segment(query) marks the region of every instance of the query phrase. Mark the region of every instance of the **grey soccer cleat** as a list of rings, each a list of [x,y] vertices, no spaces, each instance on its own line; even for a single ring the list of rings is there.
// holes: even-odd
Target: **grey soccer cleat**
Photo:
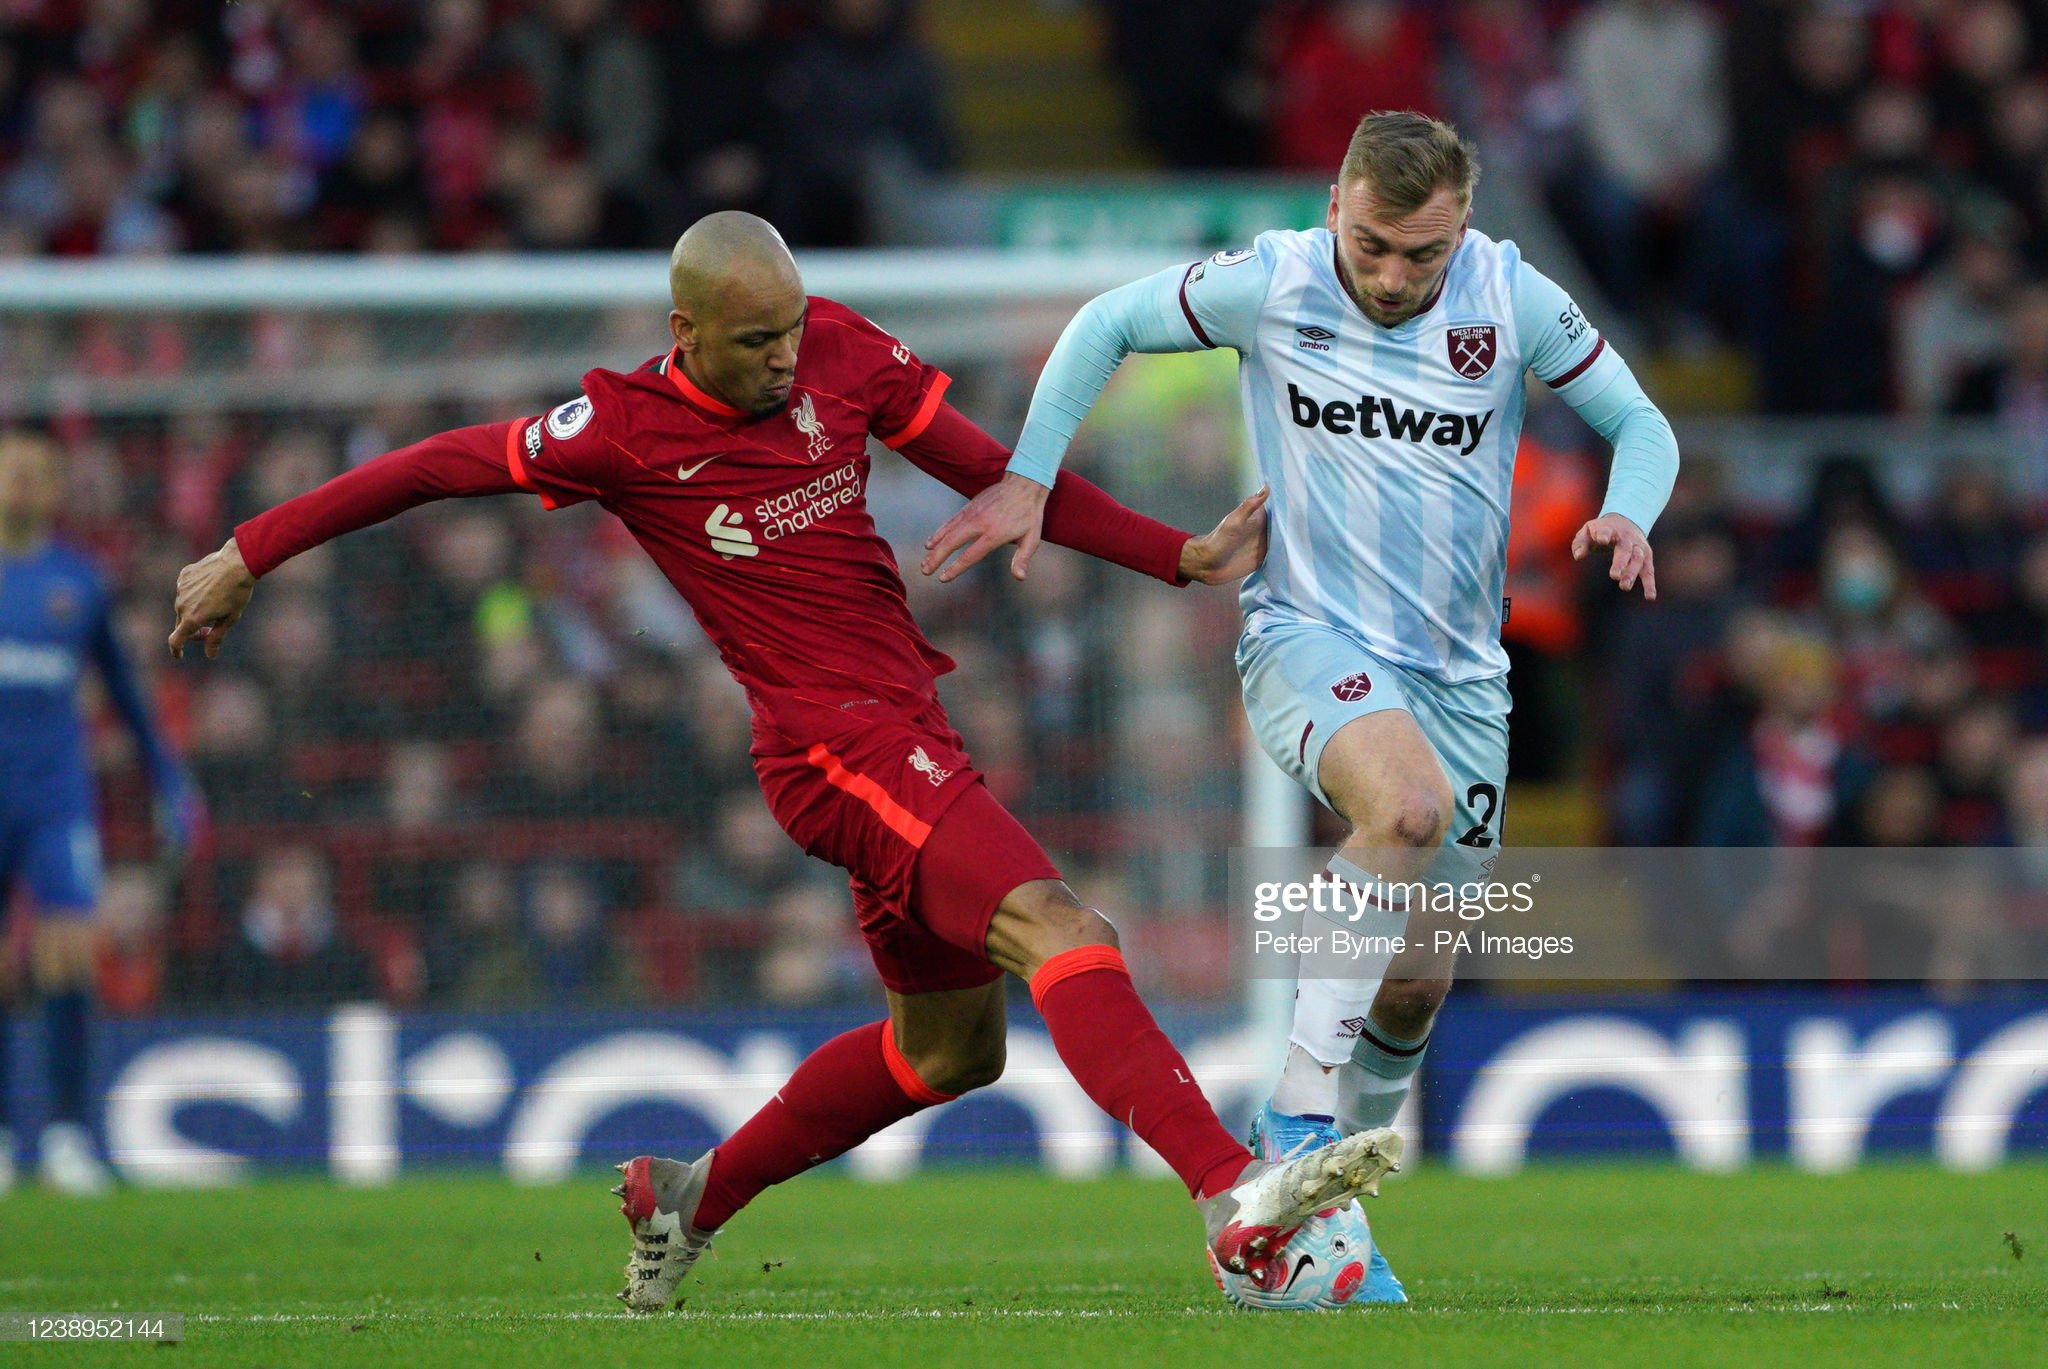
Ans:
[[[672,1305],[677,1287],[717,1233],[697,1230],[692,1224],[706,1188],[714,1152],[709,1152],[692,1163],[642,1156],[616,1167],[625,1180],[611,1191],[623,1200],[621,1210],[633,1232],[633,1248],[625,1269],[626,1287],[616,1296],[632,1312],[653,1312]]]
[[[1204,1217],[1208,1244],[1220,1268],[1235,1274],[1256,1274],[1302,1222],[1317,1212],[1341,1206],[1360,1195],[1377,1196],[1381,1177],[1398,1170],[1403,1142],[1390,1128],[1378,1128],[1347,1136],[1293,1159],[1275,1162],[1254,1159],[1229,1190],[1197,1201]]]

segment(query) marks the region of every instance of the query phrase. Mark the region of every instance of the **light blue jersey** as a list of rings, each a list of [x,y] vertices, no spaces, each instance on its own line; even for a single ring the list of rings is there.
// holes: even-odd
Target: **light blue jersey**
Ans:
[[[1500,642],[1512,472],[1524,414],[1524,371],[1537,375],[1617,446],[1604,511],[1622,513],[1648,532],[1669,493],[1678,461],[1670,429],[1621,361],[1560,288],[1522,261],[1515,245],[1468,230],[1433,301],[1411,320],[1387,329],[1364,317],[1337,278],[1333,234],[1319,229],[1262,233],[1254,246],[1160,273],[1096,299],[1064,334],[1040,382],[1009,469],[1049,485],[1073,431],[1124,354],[1229,347],[1241,353],[1241,401],[1260,477],[1270,486],[1270,553],[1241,591],[1248,638],[1276,625],[1304,621],[1336,628],[1384,661],[1446,686],[1505,675],[1509,663]]]

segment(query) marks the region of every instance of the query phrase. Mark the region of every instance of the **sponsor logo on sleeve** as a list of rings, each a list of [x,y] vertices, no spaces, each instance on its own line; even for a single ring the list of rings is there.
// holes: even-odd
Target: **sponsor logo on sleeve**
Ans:
[[[899,364],[908,365],[911,359],[911,354],[907,346],[900,342],[896,342],[892,349],[891,355]]]
[[[566,440],[576,435],[589,423],[594,411],[588,396],[580,395],[550,410],[545,419],[546,432],[559,440]]]
[[[524,446],[528,460],[537,460],[541,454],[543,445],[543,421],[537,419],[527,427],[524,437]]]
[[[1256,249],[1244,248],[1221,251],[1211,256],[1208,260],[1211,264],[1221,267],[1227,267],[1247,261],[1256,255]]]

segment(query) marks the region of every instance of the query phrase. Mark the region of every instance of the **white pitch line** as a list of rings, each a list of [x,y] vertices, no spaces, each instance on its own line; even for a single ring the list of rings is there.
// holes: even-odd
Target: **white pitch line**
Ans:
[[[692,1309],[648,1316],[609,1310],[576,1311],[488,1312],[428,1314],[369,1311],[354,1314],[332,1313],[186,1314],[186,1322],[209,1324],[409,1322],[476,1320],[531,1322],[608,1322],[659,1325],[672,1320],[721,1323],[896,1322],[993,1319],[1131,1321],[1161,1318],[1224,1318],[1257,1315],[1223,1307],[1189,1307],[1144,1311],[1095,1309],[1017,1308],[994,1305],[970,1308],[822,1311],[748,1309],[735,1311]],[[1688,1316],[1738,1314],[1776,1315],[1875,1312],[1963,1312],[1959,1304],[1943,1303],[1929,1309],[1913,1303],[1891,1303],[1878,1307],[1826,1303],[1780,1307],[1734,1305],[1712,1310],[1690,1307],[1583,1307],[1561,1306],[1487,1308],[1409,1307],[1404,1315],[1449,1318],[1479,1315],[1510,1316]]]

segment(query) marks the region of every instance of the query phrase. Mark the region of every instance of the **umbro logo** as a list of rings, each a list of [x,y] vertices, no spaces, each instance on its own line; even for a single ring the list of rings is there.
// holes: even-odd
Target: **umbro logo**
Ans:
[[[1341,1020],[1340,1026],[1346,1036],[1361,1036],[1368,1023],[1368,1019],[1364,1016],[1357,1016]]]
[[[1327,352],[1331,350],[1329,344],[1338,336],[1335,332],[1317,325],[1311,325],[1295,329],[1301,340],[1297,342],[1297,347],[1301,349]]]
[[[724,559],[730,560],[736,557],[753,557],[759,553],[752,534],[743,525],[743,515],[732,511],[727,504],[719,503],[706,520],[705,529],[710,538],[712,548]]]

